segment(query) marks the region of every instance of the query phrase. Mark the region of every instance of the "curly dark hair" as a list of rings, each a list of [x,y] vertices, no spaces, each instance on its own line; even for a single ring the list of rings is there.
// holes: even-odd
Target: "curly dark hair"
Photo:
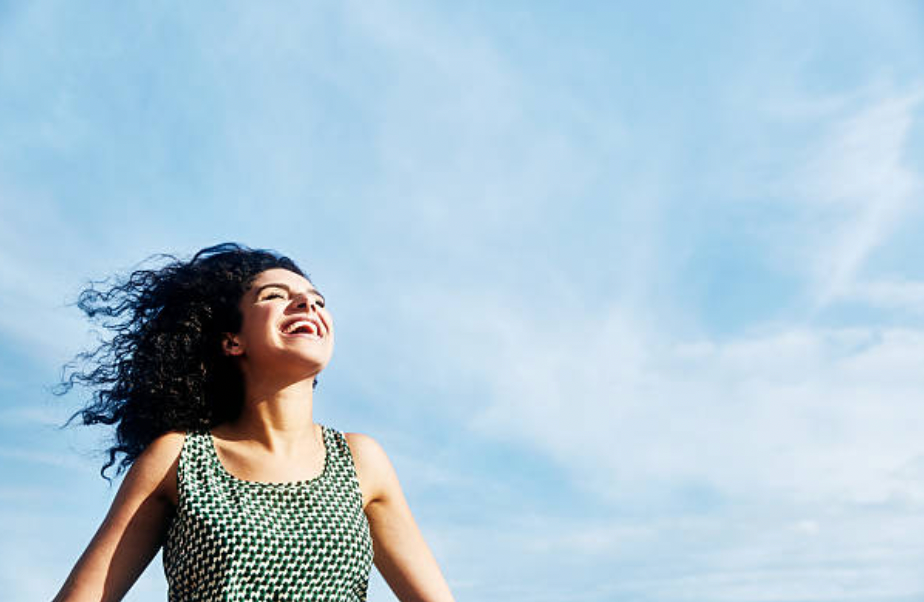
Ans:
[[[260,272],[279,267],[311,279],[290,259],[271,250],[253,249],[237,243],[225,243],[205,248],[185,262],[169,254],[154,255],[147,260],[170,260],[160,269],[137,269],[126,276],[92,282],[80,293],[76,305],[93,321],[111,333],[97,348],[79,353],[64,369],[56,393],[63,396],[78,383],[94,391],[86,406],[72,415],[63,426],[80,417],[83,425],[116,425],[114,440],[100,474],[109,481],[106,471],[116,463],[117,454],[124,454],[115,470],[118,477],[156,437],[173,430],[209,428],[238,417],[243,405],[243,378],[234,360],[223,353],[221,344],[224,333],[238,333],[243,323],[238,303]]]

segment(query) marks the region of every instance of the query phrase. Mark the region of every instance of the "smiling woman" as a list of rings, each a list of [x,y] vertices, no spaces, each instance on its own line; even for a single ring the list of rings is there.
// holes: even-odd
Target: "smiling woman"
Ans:
[[[77,382],[95,389],[91,402],[77,414],[84,424],[115,425],[115,442],[101,471],[103,477],[121,454],[116,473],[128,471],[107,515],[54,601],[119,601],[162,547],[170,602],[225,600],[365,600],[373,561],[400,600],[450,601],[453,597],[412,515],[390,460],[374,438],[360,433],[347,433],[314,422],[312,411],[318,374],[330,363],[334,345],[334,322],[323,296],[294,261],[273,252],[227,243],[202,250],[187,262],[166,255],[171,263],[157,270],[138,270],[104,290],[91,287],[79,296],[78,307],[114,334],[96,350],[78,356],[59,392],[66,393]]]

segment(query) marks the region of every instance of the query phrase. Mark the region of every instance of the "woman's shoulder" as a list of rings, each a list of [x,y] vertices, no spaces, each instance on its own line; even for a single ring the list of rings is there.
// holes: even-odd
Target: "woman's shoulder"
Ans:
[[[368,434],[356,432],[344,432],[343,435],[348,444],[355,463],[374,464],[387,460],[387,456],[384,450],[377,440]]]
[[[179,459],[186,436],[186,432],[181,430],[173,430],[160,435],[153,440],[136,459],[132,467],[132,471],[139,473],[139,477],[151,483],[154,493],[176,505],[178,501],[177,472]]]
[[[186,437],[186,432],[181,430],[173,430],[164,433],[155,438],[145,449],[139,457],[138,460],[145,456],[150,464],[162,466],[171,464],[178,460],[184,442]]]
[[[392,481],[396,480],[394,469],[388,456],[383,448],[376,439],[367,434],[355,432],[345,432],[344,436],[349,446],[359,482],[363,491],[364,505],[383,498],[391,488]]]

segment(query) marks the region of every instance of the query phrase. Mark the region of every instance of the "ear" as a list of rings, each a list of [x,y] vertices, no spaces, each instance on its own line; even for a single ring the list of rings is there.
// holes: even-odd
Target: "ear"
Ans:
[[[225,355],[232,356],[237,356],[242,355],[244,351],[242,346],[235,335],[229,333],[225,335],[222,345]]]

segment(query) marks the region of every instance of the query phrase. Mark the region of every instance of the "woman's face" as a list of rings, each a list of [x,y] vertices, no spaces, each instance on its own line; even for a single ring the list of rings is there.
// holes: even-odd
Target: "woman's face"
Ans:
[[[324,296],[302,275],[277,267],[260,273],[240,301],[239,306],[243,319],[240,332],[229,337],[225,344],[226,353],[240,357],[244,372],[251,375],[283,373],[287,376],[310,378],[320,372],[331,360],[334,342],[333,320],[325,307]]]

